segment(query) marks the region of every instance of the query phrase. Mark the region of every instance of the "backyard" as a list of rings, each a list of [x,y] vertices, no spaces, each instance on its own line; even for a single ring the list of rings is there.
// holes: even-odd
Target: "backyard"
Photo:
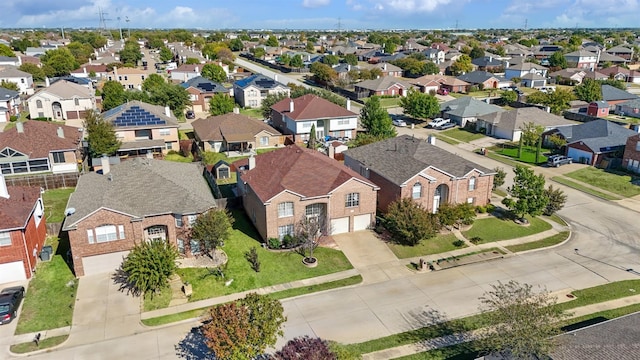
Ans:
[[[466,142],[468,143],[472,141],[484,138],[485,136],[484,134],[477,132],[464,128],[454,128],[452,129],[443,131],[440,134],[453,138],[461,142]]]
[[[640,177],[636,176],[632,176],[627,174],[610,172],[593,167],[586,167],[564,175],[568,177],[591,185],[623,197],[631,197],[640,195],[640,186],[634,184],[633,181],[639,181]]]
[[[547,162],[547,157],[542,154],[550,151],[547,149],[542,149],[537,163],[535,158],[536,152],[536,147],[524,146],[523,147],[520,157],[518,157],[518,147],[516,146],[514,147],[505,147],[499,150],[498,153],[520,161],[525,163],[534,164],[542,164]]]
[[[45,210],[46,219],[47,223],[61,223],[64,219],[64,211],[66,207],[68,199],[70,195],[75,189],[73,188],[61,188],[59,189],[55,189],[44,191],[43,199]]]

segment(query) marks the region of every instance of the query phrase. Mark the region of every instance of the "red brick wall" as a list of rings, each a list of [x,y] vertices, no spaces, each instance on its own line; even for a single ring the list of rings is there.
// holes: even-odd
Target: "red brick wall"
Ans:
[[[640,161],[640,152],[636,151],[636,147],[640,139],[640,134],[634,135],[628,138],[626,144],[623,156],[622,166],[625,168],[628,166],[630,161],[635,160]]]
[[[37,257],[44,244],[46,236],[46,221],[44,216],[36,228],[35,219],[32,212],[25,228],[20,230],[12,231],[10,235],[12,242],[12,246],[4,246],[0,247],[0,263],[6,263],[18,261],[22,261],[27,278],[31,278],[32,273],[32,269],[36,269]],[[36,254],[34,255],[33,249],[36,249]]]

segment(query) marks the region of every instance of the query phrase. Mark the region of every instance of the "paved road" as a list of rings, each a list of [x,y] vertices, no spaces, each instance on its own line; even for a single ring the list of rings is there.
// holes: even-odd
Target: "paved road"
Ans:
[[[244,68],[256,73],[260,73],[268,77],[273,78],[277,75],[277,81],[278,81],[284,84],[293,83],[299,86],[303,86],[307,88],[311,88],[313,87],[298,80],[293,76],[285,75],[279,72],[275,72],[268,68],[260,66],[255,63],[251,62],[239,57],[234,60],[234,63]]]

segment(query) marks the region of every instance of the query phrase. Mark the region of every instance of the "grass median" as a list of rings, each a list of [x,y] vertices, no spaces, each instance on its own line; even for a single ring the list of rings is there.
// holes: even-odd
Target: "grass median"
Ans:
[[[564,177],[558,176],[550,178],[554,181],[561,184],[575,189],[597,197],[607,200],[611,201],[616,200],[620,200],[620,198],[602,192],[583,185],[575,182]]]
[[[59,336],[42,339],[37,345],[34,341],[24,343],[16,344],[10,346],[10,351],[17,354],[22,354],[39,350],[50,348],[58,345],[62,343],[68,339],[68,335]]]
[[[529,226],[524,226],[517,224],[512,219],[504,218],[490,217],[482,219],[476,220],[470,229],[462,233],[466,239],[473,240],[474,238],[479,239],[478,243],[486,243],[496,241],[508,240],[528,236],[552,229],[551,225],[542,219],[531,217],[527,215],[526,217],[529,222]]]
[[[634,185],[633,181],[638,179],[638,177],[622,173],[617,173],[609,172],[605,170],[592,167],[588,167],[565,174],[565,176],[581,182],[586,183],[603,190],[626,198],[640,195],[640,186]]]
[[[512,252],[519,252],[531,250],[548,247],[559,244],[569,238],[570,232],[568,231],[564,231],[559,233],[543,239],[541,240],[520,244],[508,246],[505,246],[505,248]]]

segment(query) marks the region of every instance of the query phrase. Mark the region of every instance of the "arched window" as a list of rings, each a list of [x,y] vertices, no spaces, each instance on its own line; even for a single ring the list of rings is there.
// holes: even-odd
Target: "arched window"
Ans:
[[[42,103],[42,101],[40,100],[36,100],[36,107],[40,109],[43,108]]]
[[[413,185],[412,192],[412,197],[413,199],[417,199],[421,198],[422,194],[422,185],[418,182]]]
[[[469,180],[468,187],[468,191],[471,191],[475,190],[476,186],[476,177],[471,177]]]

